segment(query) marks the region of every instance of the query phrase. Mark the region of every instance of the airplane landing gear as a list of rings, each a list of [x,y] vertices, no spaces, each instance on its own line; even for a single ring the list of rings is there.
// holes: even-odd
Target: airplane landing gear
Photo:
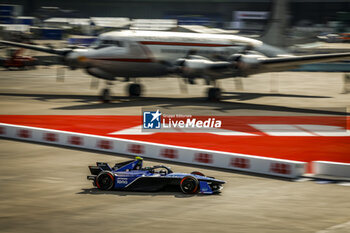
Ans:
[[[128,92],[130,97],[138,97],[140,96],[142,92],[142,88],[140,84],[130,84],[128,88]]]
[[[219,101],[221,98],[221,89],[219,88],[209,88],[208,91],[208,100],[211,101]]]
[[[104,104],[105,103],[109,103],[112,99],[110,94],[110,90],[108,88],[104,88],[101,92],[101,96],[100,97]]]
[[[101,93],[100,98],[103,102],[104,103],[109,103],[112,99],[111,93],[110,92],[110,88],[108,88],[114,84],[110,81],[106,81],[106,87],[103,89],[102,89]]]

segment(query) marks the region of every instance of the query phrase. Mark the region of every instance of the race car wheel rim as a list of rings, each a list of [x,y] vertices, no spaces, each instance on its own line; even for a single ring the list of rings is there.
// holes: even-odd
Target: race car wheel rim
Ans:
[[[108,190],[112,189],[112,188],[114,184],[114,178],[112,174],[108,173],[103,173],[99,174],[96,180],[96,186],[102,190]]]
[[[184,193],[196,193],[196,192],[198,189],[198,181],[194,178],[190,177],[186,177],[182,179],[180,185],[181,188]]]

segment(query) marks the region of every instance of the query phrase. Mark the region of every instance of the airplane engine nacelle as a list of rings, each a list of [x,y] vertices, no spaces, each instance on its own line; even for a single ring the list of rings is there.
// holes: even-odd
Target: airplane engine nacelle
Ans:
[[[240,63],[244,63],[248,65],[256,65],[260,63],[259,60],[259,58],[266,58],[265,56],[258,54],[232,54],[228,59],[228,61],[233,62]]]
[[[178,69],[182,76],[189,79],[199,78],[203,78],[211,77],[214,79],[218,79],[227,77],[240,76],[249,76],[250,72],[258,68],[260,63],[259,59],[265,56],[258,54],[233,54],[225,61],[213,61],[203,57],[199,56],[192,56],[188,58],[184,58],[180,59],[176,62]]]
[[[259,67],[260,63],[259,58],[264,58],[265,56],[258,54],[234,54],[230,56],[228,60],[232,63],[232,68],[236,71],[236,75],[245,77],[249,75],[249,73],[253,71]]]
[[[193,77],[191,78],[197,77],[201,77],[208,68],[209,66],[210,61],[204,60],[186,60],[182,70],[184,76],[189,77]]]
[[[197,58],[193,58],[187,59],[185,58],[177,60],[176,65],[177,63],[178,69],[182,75],[183,76],[187,78],[197,78],[203,76],[203,75],[210,66],[212,63],[212,61],[206,59],[198,56],[195,57]]]
[[[93,67],[88,67],[87,69],[86,67],[86,72],[91,75],[95,77],[107,80],[115,80],[115,79],[114,75],[111,74],[99,68]]]

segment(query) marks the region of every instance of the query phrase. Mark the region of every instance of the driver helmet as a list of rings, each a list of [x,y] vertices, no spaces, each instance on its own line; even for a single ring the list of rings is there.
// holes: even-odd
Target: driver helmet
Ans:
[[[159,172],[160,175],[165,176],[167,173],[168,172],[164,169],[161,169]]]

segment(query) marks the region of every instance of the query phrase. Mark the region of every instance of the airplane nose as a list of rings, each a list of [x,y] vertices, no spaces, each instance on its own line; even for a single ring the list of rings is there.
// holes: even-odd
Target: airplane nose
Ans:
[[[77,61],[80,62],[87,62],[88,60],[88,58],[84,56],[79,56],[78,58],[77,56]]]
[[[69,54],[65,57],[66,66],[67,65],[72,68],[76,68],[80,67],[82,68],[86,66],[89,60],[86,56],[83,55],[76,52],[73,52]]]

